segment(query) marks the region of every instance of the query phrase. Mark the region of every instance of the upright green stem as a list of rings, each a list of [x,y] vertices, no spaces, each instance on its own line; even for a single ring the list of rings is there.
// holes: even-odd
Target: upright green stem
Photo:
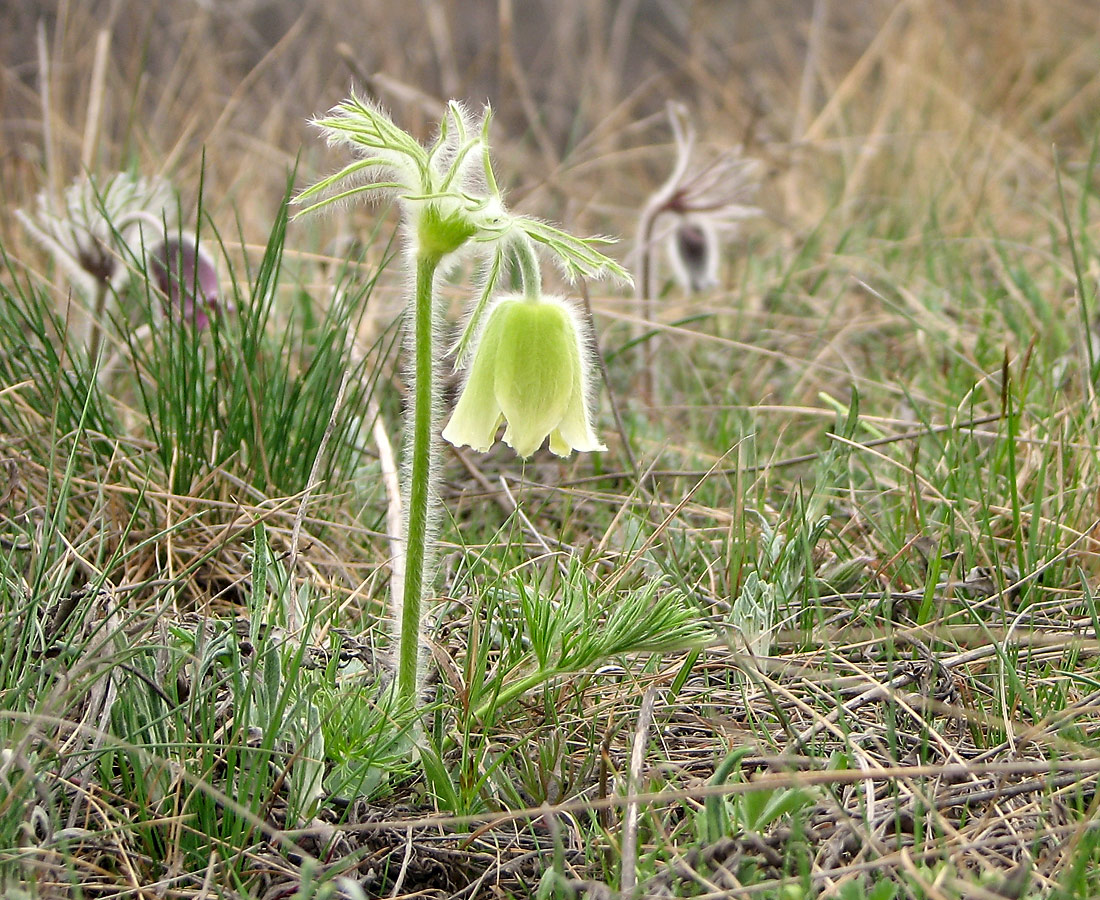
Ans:
[[[420,632],[430,527],[429,514],[433,460],[433,394],[434,365],[433,342],[433,287],[440,256],[422,252],[417,258],[414,315],[414,339],[412,432],[409,446],[410,458],[404,580],[401,602],[397,683],[399,700],[413,708],[416,704],[419,656],[421,645]]]

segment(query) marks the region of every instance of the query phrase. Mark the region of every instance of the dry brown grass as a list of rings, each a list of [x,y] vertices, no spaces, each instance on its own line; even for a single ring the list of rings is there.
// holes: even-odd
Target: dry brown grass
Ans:
[[[940,196],[942,217],[961,233],[970,233],[978,211],[1007,228],[1018,217],[1030,222],[1037,187],[1048,191],[1052,144],[1071,160],[1088,150],[1090,110],[1100,90],[1087,37],[1092,11],[1086,2],[1006,2],[983,7],[947,2],[816,4],[797,2],[695,3],[684,9],[665,3],[462,3],[434,0],[397,11],[389,3],[311,2],[303,3],[143,4],[105,1],[18,4],[9,14],[1,41],[5,201],[18,205],[40,186],[47,165],[35,28],[45,25],[55,181],[64,182],[87,164],[104,171],[136,162],[145,170],[163,171],[194,193],[204,150],[209,208],[219,218],[237,210],[257,241],[283,188],[286,169],[304,152],[303,180],[328,166],[304,121],[341,99],[354,82],[378,95],[408,128],[425,135],[446,96],[494,103],[508,180],[546,216],[561,211],[597,226],[630,234],[630,216],[665,165],[663,105],[670,97],[688,102],[711,141],[741,143],[772,162],[777,186],[773,213],[795,236],[839,200],[854,219],[877,203],[920,209],[919,199]],[[101,30],[108,34],[101,94],[92,77]],[[103,110],[95,128],[86,127],[89,106]]]

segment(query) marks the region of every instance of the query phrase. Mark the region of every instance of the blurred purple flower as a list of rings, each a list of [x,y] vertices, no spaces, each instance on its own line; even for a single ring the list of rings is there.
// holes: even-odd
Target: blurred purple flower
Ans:
[[[640,297],[651,302],[657,292],[653,260],[654,246],[664,240],[674,276],[686,291],[696,292],[717,286],[721,236],[734,234],[741,221],[760,215],[762,210],[750,204],[762,175],[760,161],[743,156],[740,148],[728,148],[701,166],[695,158],[696,134],[686,108],[681,104],[669,103],[668,114],[676,149],[676,159],[671,175],[649,198],[639,218],[638,248],[641,271],[636,282]]]
[[[194,237],[184,232],[176,237],[166,238],[155,245],[149,256],[148,272],[153,283],[165,298],[165,315],[176,316],[200,330],[209,326],[211,316],[224,311],[220,302],[217,271],[215,262]]]

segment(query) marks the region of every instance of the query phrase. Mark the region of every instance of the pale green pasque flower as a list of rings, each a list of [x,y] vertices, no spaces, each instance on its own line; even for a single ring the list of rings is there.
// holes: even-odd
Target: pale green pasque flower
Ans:
[[[573,451],[595,451],[606,450],[593,431],[587,397],[589,387],[588,356],[578,318],[572,307],[563,298],[544,296],[534,300],[515,295],[504,295],[492,306],[474,352],[468,377],[450,422],[443,431],[443,437],[456,446],[466,445],[483,452],[491,447],[502,419],[507,425],[503,440],[521,457],[529,457],[548,438],[551,452],[566,458]]]
[[[423,610],[431,592],[437,477],[438,342],[435,338],[444,303],[440,302],[439,283],[463,256],[471,253],[483,263],[478,293],[454,352],[461,365],[473,358],[465,391],[443,435],[453,443],[488,450],[503,417],[509,422],[505,438],[524,457],[535,451],[549,434],[552,451],[566,456],[572,449],[603,450],[588,421],[586,359],[579,323],[564,301],[542,299],[538,250],[548,252],[569,278],[610,276],[630,282],[623,268],[596,249],[604,239],[579,239],[545,222],[507,211],[493,174],[488,139],[490,112],[487,107],[479,118],[454,101],[448,104],[434,142],[424,147],[375,104],[352,96],[316,122],[332,142],[351,144],[360,158],[304,191],[297,199],[311,201],[302,214],[361,196],[396,199],[402,209],[404,253],[410,288],[407,309],[410,407],[407,416],[407,464],[400,497],[406,512],[392,583],[397,655],[395,687],[401,703],[415,709],[421,696],[420,659],[424,649]],[[501,279],[511,272],[522,283],[524,300],[508,297],[493,302]]]

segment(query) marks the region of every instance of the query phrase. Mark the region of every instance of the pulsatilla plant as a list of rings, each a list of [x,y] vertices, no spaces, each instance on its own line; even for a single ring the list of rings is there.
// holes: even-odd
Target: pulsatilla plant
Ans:
[[[350,144],[360,158],[304,191],[296,200],[309,202],[299,214],[360,197],[397,200],[402,213],[404,255],[412,289],[406,309],[411,406],[407,417],[403,544],[405,551],[403,584],[393,585],[398,652],[397,689],[399,701],[412,707],[417,699],[422,607],[434,539],[433,503],[438,434],[438,283],[466,253],[483,257],[481,283],[454,352],[459,366],[468,367],[468,376],[455,413],[442,435],[453,443],[487,451],[502,420],[508,423],[504,438],[522,457],[532,454],[548,436],[555,454],[603,449],[592,428],[588,403],[589,377],[586,337],[579,317],[563,299],[543,296],[538,251],[547,252],[569,278],[610,276],[628,283],[626,271],[598,250],[603,238],[580,239],[539,220],[507,211],[492,170],[488,137],[490,110],[475,117],[455,101],[449,104],[434,142],[425,147],[398,126],[379,107],[353,96],[314,122],[332,144]],[[514,265],[522,282],[522,294],[497,296],[501,275]]]

